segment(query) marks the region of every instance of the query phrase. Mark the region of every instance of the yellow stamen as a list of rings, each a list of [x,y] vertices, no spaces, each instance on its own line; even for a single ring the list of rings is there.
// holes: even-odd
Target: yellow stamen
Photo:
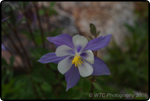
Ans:
[[[75,67],[80,65],[83,63],[80,56],[79,57],[78,53],[76,53],[72,61],[72,64],[76,65],[75,66]],[[79,68],[80,67],[78,67],[78,68]]]

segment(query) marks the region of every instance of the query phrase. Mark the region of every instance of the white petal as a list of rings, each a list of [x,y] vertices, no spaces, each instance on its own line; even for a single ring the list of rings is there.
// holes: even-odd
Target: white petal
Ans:
[[[59,72],[63,74],[67,72],[71,67],[72,66],[71,57],[69,57],[71,56],[67,57],[58,63],[58,67],[57,67]]]
[[[87,45],[88,41],[85,37],[79,35],[75,35],[74,37],[73,35],[73,43],[76,49],[77,49],[77,47],[81,46],[81,50],[82,49]]]
[[[72,49],[69,47],[65,45],[63,45],[59,46],[56,50],[55,54],[57,55],[55,56],[64,56],[74,54],[71,52],[74,52],[73,49]]]
[[[94,62],[94,56],[92,51],[90,50],[86,50],[88,51],[84,51],[80,56],[84,59],[88,61],[89,63],[93,64]]]
[[[93,72],[93,67],[88,63],[84,61],[84,63],[83,64],[79,66],[79,72],[82,77],[86,77],[91,75]]]

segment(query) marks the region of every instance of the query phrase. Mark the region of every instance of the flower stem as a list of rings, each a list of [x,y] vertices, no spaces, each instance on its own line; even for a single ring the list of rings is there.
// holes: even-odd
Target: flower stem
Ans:
[[[94,54],[95,57],[97,57],[97,51],[95,51]]]
[[[92,76],[91,79],[91,88],[90,92],[92,95],[94,91],[94,87],[93,83],[96,79],[95,76]],[[97,57],[97,51],[95,51],[93,52],[95,57]],[[96,39],[97,37],[96,33],[95,35],[94,35]],[[92,100],[94,96],[92,96],[91,98]]]
[[[46,67],[52,71],[52,72],[56,73],[58,72],[54,70],[47,64],[45,64]]]
[[[37,4],[34,4],[35,9],[36,11],[36,15],[39,23],[39,27],[41,32],[41,36],[42,40],[43,48],[45,48],[44,37],[44,31],[43,31],[41,23],[39,14],[39,10]]]
[[[90,93],[93,94],[94,88],[94,86],[92,82],[91,83],[91,89]],[[90,98],[93,99],[93,96]]]

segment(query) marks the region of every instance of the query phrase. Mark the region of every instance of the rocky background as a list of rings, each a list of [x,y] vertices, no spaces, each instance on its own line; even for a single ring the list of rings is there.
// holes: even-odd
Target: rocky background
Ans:
[[[54,8],[58,13],[58,16],[54,16],[51,18],[50,19],[51,23],[55,24],[59,23],[61,25],[59,26],[65,27],[65,30],[63,30],[63,33],[67,33],[72,35],[75,34],[82,34],[85,36],[91,36],[89,24],[92,23],[96,26],[97,30],[100,30],[101,32],[100,36],[103,35],[112,34],[116,42],[120,45],[122,44],[123,38],[124,35],[128,34],[128,32],[126,28],[125,28],[123,24],[127,23],[132,25],[135,19],[134,14],[134,3],[136,2],[57,2]],[[46,2],[43,2],[38,4],[43,4],[46,6],[48,6]]]
[[[64,27],[63,33],[67,33],[71,35],[77,34],[81,34],[85,36],[86,37],[90,36],[94,38],[95,37],[91,35],[90,30],[89,24],[92,23],[96,26],[97,30],[97,31],[101,31],[100,36],[111,34],[112,34],[113,39],[115,40],[120,47],[123,47],[124,36],[130,33],[128,31],[124,26],[124,24],[127,23],[132,25],[135,19],[134,13],[135,7],[135,2],[57,2],[54,8],[58,13],[58,15],[51,18],[50,19],[51,24],[57,25],[61,27]],[[101,55],[99,51],[98,53],[99,57],[100,57],[105,53],[105,49],[104,48],[100,50],[102,54]],[[44,6],[48,6],[46,2],[39,3],[40,7],[43,3]]]

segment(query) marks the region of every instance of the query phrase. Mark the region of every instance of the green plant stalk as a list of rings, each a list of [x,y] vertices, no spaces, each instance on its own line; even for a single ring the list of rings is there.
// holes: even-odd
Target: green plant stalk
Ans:
[[[27,27],[29,30],[30,34],[35,46],[37,47],[37,44],[34,37],[30,24],[28,19],[25,15],[23,10],[21,10],[27,21]],[[23,4],[24,6],[24,10],[25,8],[25,2]]]
[[[48,13],[45,9],[49,9],[47,8],[42,5],[42,9],[44,9],[45,16],[47,22],[48,30],[49,32],[50,28],[50,22]]]
[[[47,11],[45,10],[43,11],[45,11],[45,15],[48,27],[48,31],[49,31],[51,27],[50,24],[49,16]],[[44,9],[48,9],[45,7],[44,7]],[[43,7],[43,6],[42,5],[42,7]]]
[[[39,14],[39,10],[36,4],[34,4],[35,9],[37,18],[39,23],[39,27],[41,32],[41,36],[43,47],[44,48],[45,48],[44,35],[44,31],[43,31],[41,23]]]
[[[20,45],[24,52],[26,57],[29,68],[31,68],[31,65],[27,52],[24,47],[18,35],[18,33],[16,29],[14,31],[16,37],[20,44]]]
[[[22,59],[22,63],[25,63],[23,62],[24,60],[23,56],[18,48],[15,44],[12,39],[6,32],[4,29],[2,29],[7,38],[9,39],[10,43],[12,43],[13,46],[17,52],[22,58],[20,59]]]
[[[31,27],[29,23],[29,20],[27,18],[27,26],[29,30],[30,34],[35,46],[37,47],[37,44],[34,37],[33,33],[31,29]]]
[[[19,42],[20,45],[23,50],[24,53],[26,57],[29,68],[31,68],[31,63],[30,63],[28,55],[20,39],[18,35],[18,33],[15,26],[14,28],[6,21],[8,26],[11,28],[15,35],[15,36]],[[30,69],[29,69],[30,71],[32,70]]]
[[[50,30],[51,26],[50,27],[50,22],[48,14],[46,14],[46,19],[48,27],[48,30]]]

